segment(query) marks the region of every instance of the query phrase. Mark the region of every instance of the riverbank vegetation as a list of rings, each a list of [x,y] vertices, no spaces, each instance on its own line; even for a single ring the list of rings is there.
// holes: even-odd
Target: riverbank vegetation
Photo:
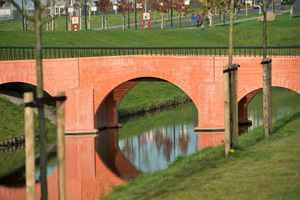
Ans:
[[[46,47],[205,47],[228,46],[228,25],[225,26],[215,26],[212,28],[208,27],[203,31],[199,28],[192,29],[178,28],[159,30],[134,30],[132,29],[124,31],[119,29],[104,31],[92,31],[94,30],[73,32],[69,31],[43,31],[43,46]],[[288,13],[276,16],[276,21],[268,22],[268,46],[293,46],[300,45],[300,17],[295,17],[290,20]],[[252,20],[247,21],[234,23],[234,46],[262,46],[262,23]],[[0,46],[27,47],[33,47],[35,44],[33,31],[1,31]]]
[[[5,99],[0,97],[0,114],[1,118],[0,135],[0,140],[7,139],[25,134],[24,129],[25,125],[24,124],[24,105],[17,105]],[[0,176],[1,177],[9,172],[15,168],[19,166],[24,165],[25,161],[25,149],[9,152],[0,155],[0,161],[1,165]],[[56,126],[47,120],[46,125],[47,132],[48,146],[53,145],[56,141]],[[34,127],[35,133],[39,133],[38,119],[35,115],[35,120]],[[39,151],[39,145],[37,145],[35,150],[37,155]],[[6,147],[0,147],[1,149]]]
[[[159,108],[161,105],[176,102],[179,104],[185,103],[184,102],[189,99],[188,95],[179,88],[173,84],[168,82],[140,82],[131,89],[125,96],[121,102],[119,108],[119,116],[124,116],[132,114],[139,111],[149,111],[152,109]]]
[[[227,158],[224,158],[224,145],[216,147],[209,147],[198,152],[188,157],[180,157],[165,170],[142,175],[135,179],[128,182],[126,186],[121,186],[103,199],[206,199],[299,199],[300,197],[300,176],[299,172],[300,164],[299,160],[300,138],[300,108],[275,122],[273,134],[266,138],[263,135],[263,126],[259,127],[239,137],[239,148]]]

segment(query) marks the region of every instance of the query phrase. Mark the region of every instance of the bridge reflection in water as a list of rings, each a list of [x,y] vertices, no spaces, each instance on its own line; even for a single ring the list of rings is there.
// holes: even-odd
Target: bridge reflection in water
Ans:
[[[159,169],[164,168],[180,154],[187,155],[207,146],[213,146],[221,144],[221,140],[224,140],[224,133],[211,134],[194,134],[193,130],[194,124],[179,126],[173,126],[173,128],[159,129],[142,134],[137,137],[139,151],[135,151],[136,148],[129,143],[128,140],[118,140],[118,129],[109,129],[101,132],[97,135],[83,136],[66,136],[66,195],[67,199],[94,199],[106,194],[113,188],[118,185],[125,184],[127,179],[135,177],[143,172],[153,171]],[[13,199],[26,199],[25,179],[23,177],[23,183],[19,183],[17,188],[8,184],[0,185],[0,200]],[[58,199],[58,184],[57,169],[48,178],[48,189],[49,199]],[[144,164],[143,167],[136,166],[136,162],[141,162],[148,159],[157,159],[156,163],[149,167],[149,163]],[[36,183],[36,198],[40,200],[40,182]],[[192,130],[193,137],[188,133],[188,129]],[[149,149],[151,146],[157,150]],[[162,165],[157,166],[161,161]],[[19,177],[10,177],[14,179]],[[143,158],[140,154],[144,154]],[[158,168],[153,167],[158,166]]]

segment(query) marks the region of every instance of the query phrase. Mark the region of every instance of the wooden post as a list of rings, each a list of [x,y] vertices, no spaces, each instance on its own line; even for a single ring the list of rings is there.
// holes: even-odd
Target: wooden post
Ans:
[[[35,199],[35,148],[34,143],[35,145],[34,138],[34,119],[33,108],[31,107],[25,107],[25,142],[26,162],[26,198],[29,199]],[[33,93],[31,92],[27,92],[25,93],[24,94],[24,104],[33,102]]]
[[[109,28],[109,20],[110,19],[106,18],[106,24],[105,22],[106,30],[110,29]]]
[[[65,101],[57,101],[56,105],[57,109],[57,150],[58,170],[58,184],[59,190],[58,195],[60,200],[64,200],[66,199],[65,186]],[[58,92],[56,97],[61,97],[65,96],[65,92]]]
[[[272,59],[268,58],[264,58],[261,64],[263,65],[263,103],[264,123],[264,133],[265,137],[268,137],[272,132],[272,95],[271,88],[272,90],[271,79],[271,67]]]
[[[238,85],[237,81],[238,79],[238,69],[239,65],[235,64],[233,64],[233,68],[236,68],[236,70],[233,70],[232,73],[232,100],[231,104],[232,110],[232,121],[233,119],[232,126],[233,124],[232,131],[232,143],[234,148],[237,148],[238,146],[238,99],[237,101]]]
[[[179,27],[181,27],[181,11],[179,14]]]
[[[225,157],[227,157],[229,153],[230,149],[230,143],[231,139],[230,135],[231,131],[230,120],[230,96],[229,91],[230,93],[230,87],[229,85],[230,81],[230,77],[228,72],[223,72],[223,81],[224,99],[224,111],[225,129]],[[225,70],[229,69],[228,68],[228,66],[226,65],[222,68]]]
[[[102,30],[106,29],[105,28],[105,17],[106,16],[102,15]]]
[[[125,20],[125,15],[123,15],[123,30],[125,30],[126,24],[125,26],[126,18]]]

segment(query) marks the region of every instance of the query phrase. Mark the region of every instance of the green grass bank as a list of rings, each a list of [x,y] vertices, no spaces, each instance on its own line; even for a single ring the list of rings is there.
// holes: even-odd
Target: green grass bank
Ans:
[[[24,129],[25,125],[24,124],[24,105],[17,105],[5,99],[0,97],[0,125],[1,123],[0,130],[0,140],[2,140],[21,135],[25,135]],[[1,177],[9,172],[16,167],[25,164],[25,149],[21,149],[13,152],[8,152],[0,155],[0,161],[1,165],[0,176]],[[48,144],[48,147],[56,142],[56,126],[47,120],[46,124]],[[35,133],[39,133],[38,119],[35,115],[34,125],[34,129]],[[37,155],[39,152],[39,145],[36,145],[35,150]]]
[[[132,29],[123,31],[119,29],[103,31],[93,31],[93,30],[73,32],[69,31],[43,31],[43,46],[48,47],[201,47],[228,46],[228,33],[229,25],[221,26],[208,27],[203,31],[199,28],[192,29],[178,28],[160,30],[134,30]],[[268,22],[267,28],[268,32],[268,46],[291,46],[300,45],[300,17],[295,17],[289,20],[289,13],[277,16],[276,21]],[[233,38],[234,46],[263,46],[263,37],[262,33],[263,23],[252,20],[240,22],[234,24],[234,34]],[[35,44],[34,31],[0,31],[0,46],[12,46],[33,47]]]
[[[259,127],[239,137],[239,148],[227,158],[224,158],[224,145],[213,148],[209,147],[198,152],[188,157],[180,157],[165,170],[142,175],[122,186],[117,189],[102,199],[200,199],[286,199],[299,199],[300,197],[300,133],[300,108],[282,118],[274,123],[274,133],[267,138],[263,138],[263,128]]]
[[[163,104],[175,101],[179,103],[183,103],[183,102],[190,97],[175,85],[171,83],[167,82],[140,82],[131,89],[125,96],[121,102],[118,111],[120,116],[129,115],[136,112],[141,110],[148,111],[152,108],[157,107]]]

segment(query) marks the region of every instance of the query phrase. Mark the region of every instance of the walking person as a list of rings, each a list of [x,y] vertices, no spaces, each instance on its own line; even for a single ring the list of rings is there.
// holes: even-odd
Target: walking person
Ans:
[[[195,17],[193,13],[190,20],[192,23],[194,28],[195,24]]]
[[[197,27],[199,27],[199,25],[200,25],[202,20],[200,15],[199,14],[198,12],[196,15]]]

